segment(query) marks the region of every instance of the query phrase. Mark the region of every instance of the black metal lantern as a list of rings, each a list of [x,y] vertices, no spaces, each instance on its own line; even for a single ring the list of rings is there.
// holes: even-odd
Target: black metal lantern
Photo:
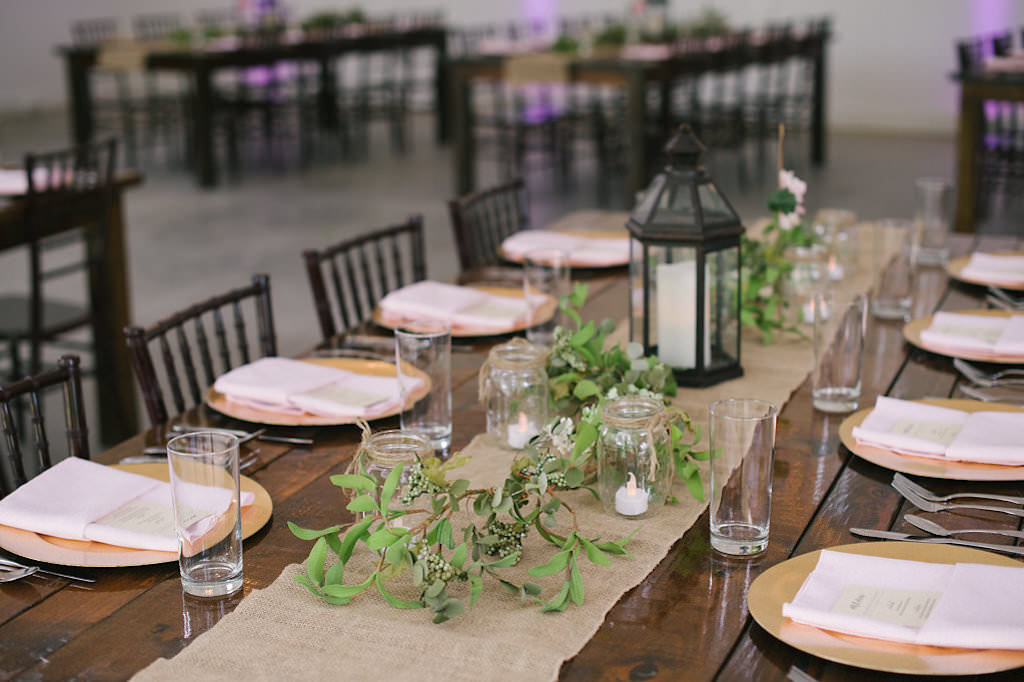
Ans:
[[[683,125],[664,148],[669,161],[663,172],[656,175],[631,214],[626,226],[631,235],[630,285],[630,340],[642,344],[646,354],[655,354],[672,368],[679,386],[709,386],[743,374],[740,364],[740,239],[745,229],[735,211],[699,163],[705,149],[687,125]]]

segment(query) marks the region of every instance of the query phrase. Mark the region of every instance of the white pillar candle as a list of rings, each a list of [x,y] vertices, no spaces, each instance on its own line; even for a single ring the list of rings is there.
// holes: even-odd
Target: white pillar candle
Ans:
[[[697,287],[696,260],[687,260],[681,262],[657,265],[656,270],[656,309],[658,357],[671,366],[682,368],[696,368],[696,336],[697,308],[696,293]],[[704,321],[704,362],[707,367],[711,362],[710,325],[710,289],[705,282]]]
[[[517,423],[511,423],[507,425],[507,441],[510,448],[517,449],[524,449],[531,438],[539,433],[538,427],[530,421],[526,413],[520,411]]]
[[[638,488],[635,475],[630,471],[626,484],[619,487],[615,495],[615,511],[625,516],[637,516],[646,513],[648,509],[649,499],[649,494],[646,490]]]

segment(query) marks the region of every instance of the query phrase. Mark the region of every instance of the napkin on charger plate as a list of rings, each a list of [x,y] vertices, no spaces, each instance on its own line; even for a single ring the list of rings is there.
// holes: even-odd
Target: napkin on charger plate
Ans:
[[[950,460],[1007,465],[1024,465],[1024,412],[1004,412],[988,411],[968,412],[939,406],[879,396],[874,408],[860,424],[851,430],[857,442],[890,450],[899,453]]]
[[[455,326],[501,331],[507,330],[529,317],[529,307],[525,298],[496,295],[482,290],[428,280],[424,280],[401,288],[386,295],[378,304],[385,318],[412,320],[440,320]]]
[[[921,339],[929,344],[953,350],[964,350],[986,352],[996,355],[1024,355],[1024,315],[994,316],[939,312],[934,315],[929,327],[921,331]]]
[[[971,253],[967,264],[961,270],[960,275],[965,278],[977,280],[996,285],[1015,285],[1024,284],[1024,256],[992,254],[979,252]]]
[[[795,621],[824,629],[879,639],[924,645],[986,649],[1024,649],[1024,568],[969,563],[943,564],[861,555],[852,553],[822,550],[815,568],[807,577],[792,601],[782,605],[782,615]]]
[[[399,384],[396,377],[367,375],[314,363],[279,357],[267,357],[231,370],[218,378],[213,388],[231,400],[264,410],[294,414],[309,413],[314,415],[344,418],[371,417],[397,409],[401,403]]]
[[[529,251],[543,249],[554,249],[566,251],[572,264],[582,267],[592,266],[596,267],[628,264],[630,256],[630,241],[628,237],[595,237],[567,232],[561,232],[542,230],[524,230],[512,234],[503,241],[501,248],[508,258],[522,260]]]
[[[170,484],[153,478],[120,470],[76,457],[69,457],[41,473],[0,500],[0,524],[60,538],[95,542],[136,549],[178,552],[178,545],[172,507]],[[198,537],[215,524],[216,517],[230,505],[230,494],[222,489],[193,485],[190,491],[190,505],[196,509],[196,522],[190,529],[190,535]],[[242,491],[241,506],[251,506],[256,496],[251,492]]]

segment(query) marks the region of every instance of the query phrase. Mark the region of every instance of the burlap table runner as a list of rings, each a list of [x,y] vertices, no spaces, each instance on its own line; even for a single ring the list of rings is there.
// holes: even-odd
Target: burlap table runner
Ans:
[[[566,494],[585,533],[618,540],[640,525],[641,529],[628,546],[634,559],[613,557],[610,567],[597,567],[584,560],[579,563],[585,586],[585,603],[560,614],[543,614],[485,577],[485,590],[476,606],[446,624],[434,625],[424,610],[395,610],[374,592],[368,591],[346,606],[333,606],[320,602],[292,580],[303,567],[289,565],[268,588],[251,592],[234,611],[172,659],[160,659],[136,675],[137,680],[212,680],[309,678],[451,680],[549,680],[557,677],[562,662],[576,654],[601,626],[605,616],[618,599],[647,576],[702,513],[707,504],[693,500],[679,481],[673,488],[681,503],[666,506],[657,516],[638,522],[608,516],[588,492]],[[808,375],[814,350],[805,339],[783,339],[770,346],[761,345],[756,335],[745,335],[743,350],[744,376],[708,389],[682,389],[674,402],[706,425],[706,404],[724,397],[758,397],[781,407]],[[458,473],[480,487],[502,480],[514,455],[491,445],[488,437],[478,436],[463,453],[473,457]],[[552,553],[534,532],[527,537],[522,564],[507,571],[509,580],[523,582],[529,567],[545,561]],[[371,553],[361,547],[346,566],[347,583],[371,570]],[[860,271],[843,283],[845,288],[866,289],[870,276]],[[544,596],[551,598],[560,587],[560,578],[543,580]],[[399,597],[414,598],[410,580],[404,589],[394,586]],[[622,326],[614,335],[626,336]]]

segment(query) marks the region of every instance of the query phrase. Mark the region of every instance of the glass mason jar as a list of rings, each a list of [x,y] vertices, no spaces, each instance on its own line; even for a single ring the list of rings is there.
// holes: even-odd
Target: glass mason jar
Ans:
[[[597,444],[598,492],[606,511],[627,518],[641,519],[654,515],[664,504],[670,493],[674,468],[668,426],[664,418],[664,406],[660,401],[646,397],[628,396],[609,401],[602,410],[602,424]]]
[[[434,455],[434,451],[428,437],[418,432],[394,429],[374,433],[365,441],[358,456],[360,470],[373,477],[381,487],[388,476],[396,466],[404,465],[403,471],[393,496],[390,508],[395,509],[402,507],[399,501],[408,491],[408,485],[413,465]],[[390,522],[396,526],[402,526],[402,519]]]
[[[481,368],[479,378],[479,398],[486,407],[487,432],[495,437],[502,446],[522,450],[532,438],[541,432],[548,420],[549,394],[546,367],[547,349],[530,343],[521,337],[492,348],[487,360]]]
[[[793,266],[783,284],[783,299],[789,303],[790,309],[786,317],[793,323],[812,323],[813,317],[814,295],[828,288],[827,270],[829,255],[827,248],[819,243],[809,246],[794,246],[786,249],[785,258]]]

